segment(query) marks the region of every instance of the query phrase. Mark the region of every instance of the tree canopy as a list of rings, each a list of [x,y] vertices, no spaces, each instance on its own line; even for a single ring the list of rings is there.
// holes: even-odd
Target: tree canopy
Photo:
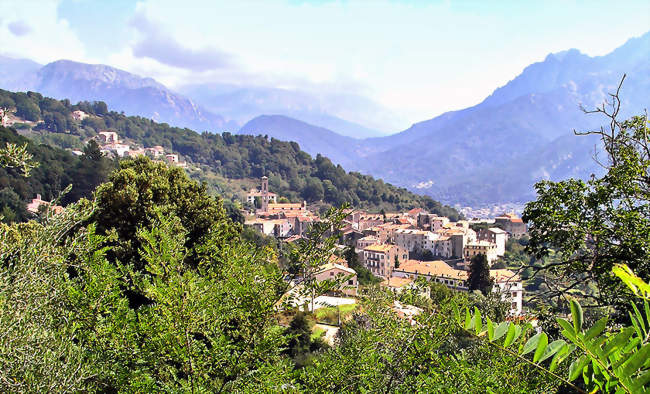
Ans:
[[[551,291],[559,294],[571,291],[584,297],[587,305],[627,305],[625,292],[620,291],[622,285],[609,274],[616,263],[625,263],[641,277],[650,277],[650,135],[647,116],[636,116],[623,122],[616,118],[621,104],[617,94],[613,94],[610,106],[604,106],[592,112],[604,115],[609,122],[609,128],[580,133],[600,136],[601,142],[601,156],[596,158],[606,171],[602,177],[593,176],[587,181],[572,179],[557,182],[543,181],[536,184],[538,199],[526,205],[523,217],[529,224],[530,240],[526,248],[528,252],[540,258],[554,251],[560,255],[558,261],[535,268],[552,275],[552,280],[547,282]]]

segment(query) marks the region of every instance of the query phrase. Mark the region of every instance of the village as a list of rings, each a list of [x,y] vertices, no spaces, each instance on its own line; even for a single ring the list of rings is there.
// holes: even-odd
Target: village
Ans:
[[[527,231],[525,223],[513,213],[505,213],[493,219],[462,220],[455,222],[418,208],[405,212],[378,214],[349,209],[337,236],[339,249],[353,248],[359,262],[375,276],[382,280],[381,285],[396,293],[414,287],[418,278],[436,282],[456,291],[468,291],[469,261],[478,254],[485,255],[491,267],[505,254],[507,239],[523,237]],[[252,190],[247,195],[247,203],[258,206],[244,223],[265,235],[274,237],[282,242],[292,243],[306,236],[311,225],[320,220],[317,214],[309,210],[306,202],[296,203],[278,203],[278,196],[268,189],[268,177],[261,177],[260,187]],[[500,294],[502,301],[508,303],[510,316],[519,316],[523,314],[523,285],[519,274],[504,268],[491,268],[490,275],[494,283],[493,291]],[[344,258],[333,256],[329,261],[323,264],[316,276],[317,281],[343,276],[347,279],[335,293],[354,298],[359,290],[357,273]],[[353,298],[338,298],[322,293],[322,306],[353,303]],[[314,308],[318,309],[318,299]]]

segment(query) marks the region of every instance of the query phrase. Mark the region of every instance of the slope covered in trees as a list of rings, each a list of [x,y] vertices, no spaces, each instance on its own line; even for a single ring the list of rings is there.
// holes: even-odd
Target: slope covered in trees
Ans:
[[[103,156],[96,148],[93,152],[89,145],[84,156],[76,156],[64,150],[44,145],[38,145],[26,138],[19,135],[13,130],[0,127],[0,146],[4,147],[8,143],[15,144],[21,146],[27,143],[27,150],[39,165],[32,170],[29,177],[25,177],[20,170],[0,167],[0,209],[5,221],[21,221],[29,218],[26,210],[25,201],[34,198],[38,194],[48,201],[59,197],[60,193],[72,184],[70,191],[62,196],[61,204],[65,205],[84,197],[90,197],[92,192],[98,185],[106,180],[109,172],[116,167],[113,161]]]
[[[264,175],[269,176],[270,188],[275,192],[292,200],[320,201],[332,205],[340,205],[346,201],[356,207],[374,210],[400,210],[422,207],[428,210],[454,219],[458,218],[458,212],[425,196],[418,195],[359,173],[346,171],[340,166],[335,166],[328,158],[318,155],[315,159],[300,149],[296,142],[286,142],[262,136],[198,133],[188,129],[181,129],[140,117],[134,117],[110,111],[103,102],[71,104],[68,100],[60,101],[46,98],[37,93],[14,93],[0,90],[0,107],[16,108],[16,114],[20,116],[29,115],[27,119],[35,121],[42,119],[44,123],[34,127],[49,135],[53,132],[67,138],[85,139],[104,129],[116,130],[122,137],[147,147],[160,145],[167,149],[178,153],[191,164],[229,179],[259,178]],[[81,110],[92,115],[80,122],[74,121],[71,116],[73,110]],[[70,134],[61,134],[64,130]]]

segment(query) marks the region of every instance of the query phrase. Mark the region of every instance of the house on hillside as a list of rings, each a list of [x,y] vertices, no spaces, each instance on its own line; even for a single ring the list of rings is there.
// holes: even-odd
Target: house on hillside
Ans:
[[[101,143],[99,144],[119,144],[119,137],[117,133],[116,132],[108,131],[100,131],[95,138]]]
[[[442,261],[426,261],[408,260],[394,270],[392,276],[397,278],[414,280],[420,277],[444,285],[453,290],[462,291],[468,291],[468,286],[469,272],[464,270],[459,270],[452,267]],[[490,277],[494,280],[493,292],[501,294],[501,299],[510,305],[509,313],[512,315],[520,315],[523,310],[523,284],[518,274],[506,269],[495,269],[490,271]]]
[[[78,121],[82,121],[89,116],[88,114],[83,111],[79,110],[74,110],[76,111],[72,111],[71,116],[73,120]]]
[[[270,203],[277,203],[277,196],[275,193],[269,192],[268,187],[268,177],[263,176],[260,181],[260,189],[251,189],[247,195],[247,201],[249,204],[254,206],[256,198],[259,198],[261,202],[262,208],[266,207]]]
[[[395,266],[395,258],[400,262],[408,260],[408,251],[396,245],[384,244],[375,244],[364,248],[361,257],[362,262],[375,276],[383,278],[388,278],[390,277]]]
[[[39,214],[43,210],[56,214],[62,213],[64,209],[62,206],[54,205],[51,202],[43,200],[42,199],[40,194],[37,194],[35,199],[34,197],[31,202],[27,204],[27,211],[35,215]]]
[[[357,296],[358,285],[357,274],[355,270],[337,262],[330,261],[322,266],[316,274],[315,277],[318,282],[330,279],[335,280],[340,280],[345,279],[338,289],[345,294],[351,296]]]
[[[479,254],[485,255],[490,266],[498,259],[497,248],[496,244],[488,241],[476,241],[467,244],[464,249],[464,258],[466,262],[472,261],[472,258]]]
[[[477,234],[478,241],[487,241],[495,244],[497,249],[497,256],[504,256],[505,252],[505,247],[508,237],[508,233],[502,229],[497,227],[493,227],[485,229],[480,229]]]
[[[416,279],[421,276],[425,277],[427,280],[436,282],[444,285],[454,290],[468,290],[467,279],[468,281],[468,272],[463,270],[454,269],[443,261],[430,261],[408,260],[393,271],[393,276],[400,278],[405,278]]]

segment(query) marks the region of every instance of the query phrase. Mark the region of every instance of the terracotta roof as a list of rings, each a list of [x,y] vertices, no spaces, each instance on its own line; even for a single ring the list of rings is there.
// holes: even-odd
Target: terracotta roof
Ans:
[[[514,272],[507,269],[490,269],[490,276],[497,282],[517,282],[521,281],[520,276]]]
[[[382,244],[375,244],[373,245],[367,246],[364,250],[364,251],[383,252],[387,252],[391,250],[391,249],[395,247],[394,245]]]
[[[344,258],[337,256],[333,254],[329,258],[329,262],[332,263],[339,264],[345,266],[347,266],[347,262]]]
[[[302,204],[298,203],[271,203],[267,205],[269,209],[274,209],[293,208],[302,208]]]
[[[389,279],[382,282],[381,281],[381,285],[394,288],[401,288],[414,282],[415,281],[411,278],[391,277]]]
[[[416,215],[420,213],[425,212],[424,209],[420,208],[416,208],[409,210],[407,213],[410,215]]]
[[[320,267],[319,273],[325,272],[334,269],[338,269],[348,273],[349,274],[356,275],[356,271],[354,269],[344,266],[340,264],[334,263],[329,262]]]
[[[399,268],[394,270],[412,273],[424,274],[439,277],[463,280],[468,280],[468,272],[463,270],[458,270],[453,268],[443,261],[430,261],[408,260],[400,264]]]

